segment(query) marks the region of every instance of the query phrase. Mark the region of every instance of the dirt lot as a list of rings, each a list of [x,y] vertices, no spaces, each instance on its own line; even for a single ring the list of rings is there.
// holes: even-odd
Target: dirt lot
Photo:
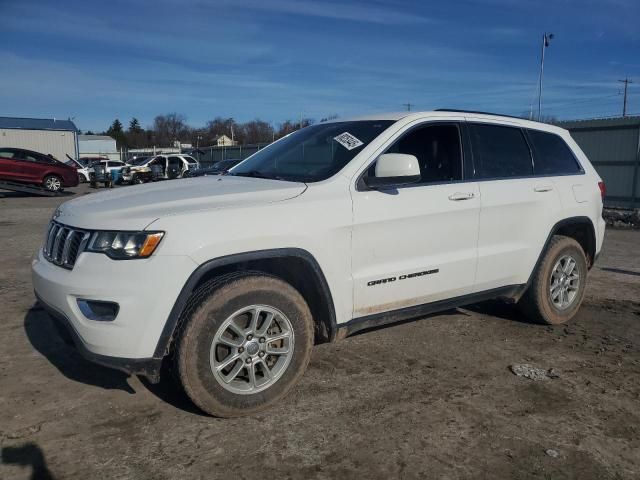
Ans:
[[[306,377],[280,406],[253,418],[225,420],[203,416],[185,397],[162,384],[156,386],[86,362],[58,339],[46,315],[35,303],[30,280],[30,258],[40,244],[44,228],[59,198],[32,198],[0,193],[0,303],[3,307],[0,323],[0,478],[131,478],[154,479],[189,478],[522,478],[638,479],[640,473],[640,231],[608,230],[602,255],[591,274],[586,301],[577,318],[568,326],[547,327],[526,323],[514,309],[492,302],[450,312],[349,338],[337,344],[316,347]],[[513,375],[508,367],[519,362],[556,370],[560,378],[536,382]],[[89,190],[80,186],[76,195]]]

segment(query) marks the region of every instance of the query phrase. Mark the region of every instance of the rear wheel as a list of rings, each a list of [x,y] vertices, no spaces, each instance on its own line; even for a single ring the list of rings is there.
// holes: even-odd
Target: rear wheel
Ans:
[[[234,417],[252,414],[267,408],[283,398],[304,373],[310,358],[313,341],[313,327],[311,314],[303,297],[292,286],[277,278],[258,273],[225,275],[206,284],[196,292],[185,312],[184,323],[179,333],[174,361],[179,380],[187,394],[201,409],[210,414],[223,417]]]
[[[580,306],[584,296],[588,268],[585,254],[579,243],[571,237],[556,235],[552,239],[537,269],[534,273],[531,284],[519,304],[526,315],[531,319],[537,322],[547,324],[562,324],[574,317]]]
[[[55,192],[63,190],[63,186],[62,179],[55,175],[47,175],[44,179],[43,184],[44,188],[49,191]]]

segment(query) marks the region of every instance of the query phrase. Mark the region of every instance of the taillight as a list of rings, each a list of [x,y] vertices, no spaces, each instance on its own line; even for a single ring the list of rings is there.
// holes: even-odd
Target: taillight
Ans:
[[[606,187],[604,182],[602,181],[601,181],[597,183],[600,190],[602,201],[604,202],[605,197],[606,193]]]

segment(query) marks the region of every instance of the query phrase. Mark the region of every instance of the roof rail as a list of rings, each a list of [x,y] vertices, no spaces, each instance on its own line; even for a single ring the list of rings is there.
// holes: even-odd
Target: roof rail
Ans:
[[[465,110],[457,109],[442,108],[438,108],[433,111],[445,112],[464,113],[476,114],[491,115],[518,119],[522,120],[524,118],[516,116],[497,113],[488,112],[480,111]]]

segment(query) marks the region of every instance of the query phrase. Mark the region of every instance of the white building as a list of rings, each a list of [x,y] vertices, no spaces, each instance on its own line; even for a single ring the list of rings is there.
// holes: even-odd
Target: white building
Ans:
[[[44,154],[50,154],[59,160],[66,161],[68,155],[74,158],[78,157],[78,148],[77,129],[74,123],[68,120],[4,117],[0,117],[0,147],[7,147],[20,148],[34,151]]]
[[[120,160],[120,154],[116,145],[116,140],[109,136],[101,135],[79,135],[78,138],[80,157],[107,157],[114,160]]]
[[[238,144],[238,142],[223,134],[216,138],[216,142],[217,146],[234,146]]]

